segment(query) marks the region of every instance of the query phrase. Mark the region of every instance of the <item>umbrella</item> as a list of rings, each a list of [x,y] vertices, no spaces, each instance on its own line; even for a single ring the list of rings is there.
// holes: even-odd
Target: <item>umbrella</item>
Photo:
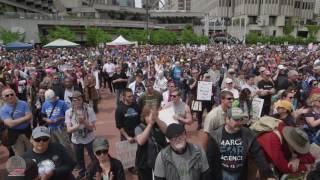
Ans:
[[[32,49],[33,47],[33,45],[32,44],[24,43],[16,41],[14,42],[12,42],[6,45],[5,48],[8,50],[17,50],[28,49]]]
[[[72,42],[62,39],[58,39],[49,43],[44,46],[46,48],[58,48],[71,47],[75,47],[79,46],[79,44]]]

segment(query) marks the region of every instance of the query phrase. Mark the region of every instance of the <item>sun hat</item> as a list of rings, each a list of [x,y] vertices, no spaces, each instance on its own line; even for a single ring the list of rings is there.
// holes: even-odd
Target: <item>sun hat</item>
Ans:
[[[275,104],[275,108],[283,108],[287,110],[287,111],[291,111],[292,109],[292,103],[286,100],[278,100]]]
[[[310,150],[310,145],[309,141],[308,136],[302,129],[288,126],[283,129],[283,134],[284,138],[287,142],[294,150],[295,151],[301,154],[305,154],[309,152]]]

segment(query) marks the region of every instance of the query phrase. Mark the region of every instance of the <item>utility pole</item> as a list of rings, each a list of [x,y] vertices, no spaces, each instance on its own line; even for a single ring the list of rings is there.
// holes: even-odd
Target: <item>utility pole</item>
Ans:
[[[146,24],[147,38],[147,39],[148,44],[150,39],[149,30],[149,0],[146,0]]]

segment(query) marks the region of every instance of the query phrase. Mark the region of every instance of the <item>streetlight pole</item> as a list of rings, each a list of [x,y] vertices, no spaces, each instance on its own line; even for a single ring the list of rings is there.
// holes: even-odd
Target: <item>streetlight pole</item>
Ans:
[[[146,17],[147,15],[146,20],[146,24],[147,38],[147,42],[149,43],[150,36],[149,35],[149,0],[146,0]]]

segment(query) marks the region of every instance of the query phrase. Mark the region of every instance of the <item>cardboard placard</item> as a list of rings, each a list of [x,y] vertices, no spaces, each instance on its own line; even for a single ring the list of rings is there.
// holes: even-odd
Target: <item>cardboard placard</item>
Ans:
[[[252,116],[256,118],[260,118],[261,116],[263,106],[264,102],[264,99],[258,98],[253,98],[252,105]]]
[[[198,83],[197,90],[197,100],[210,101],[211,101],[212,91],[212,82],[203,81],[199,81]]]

